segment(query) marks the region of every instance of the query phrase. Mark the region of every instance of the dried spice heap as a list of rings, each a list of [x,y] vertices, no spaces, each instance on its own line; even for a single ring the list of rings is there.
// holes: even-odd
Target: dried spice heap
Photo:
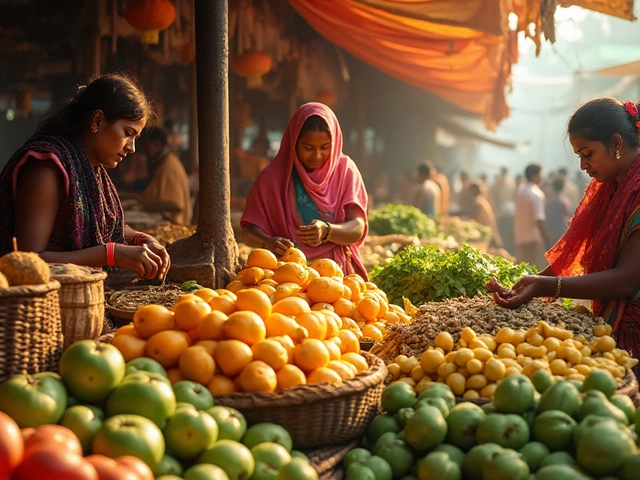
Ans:
[[[513,310],[503,308],[496,305],[491,297],[478,296],[473,298],[460,298],[428,303],[420,307],[419,312],[411,324],[397,323],[388,325],[386,334],[383,342],[374,346],[370,351],[388,362],[398,355],[420,356],[428,346],[435,346],[434,340],[437,334],[443,331],[449,332],[456,343],[463,328],[469,327],[479,334],[484,333],[495,335],[502,327],[510,327],[515,330],[533,328],[542,320],[551,325],[563,327],[573,332],[575,336],[582,335],[590,341],[593,337],[593,330],[595,326],[604,322],[602,318],[595,318],[590,315],[571,311],[557,304],[552,304],[539,300],[533,300],[528,304]]]
[[[174,306],[178,298],[186,293],[180,289],[178,285],[167,285],[163,286],[152,286],[139,289],[126,290],[115,296],[114,300],[109,300],[109,304],[115,308],[125,311],[134,311],[143,306],[151,304],[161,305],[168,308]]]

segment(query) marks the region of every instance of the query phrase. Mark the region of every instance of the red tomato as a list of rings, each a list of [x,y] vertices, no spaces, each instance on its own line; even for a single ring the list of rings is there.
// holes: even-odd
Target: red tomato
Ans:
[[[0,412],[0,479],[9,478],[14,469],[19,465],[22,460],[24,453],[24,444],[20,430],[16,422],[5,413]]]
[[[86,457],[85,460],[91,464],[95,469],[97,471],[99,480],[142,480],[140,476],[133,470],[126,465],[120,464],[115,460],[103,455],[94,454]]]
[[[116,458],[116,462],[127,467],[137,473],[140,479],[141,480],[154,480],[155,477],[151,469],[144,461],[139,458],[132,455],[127,455]]]
[[[35,432],[35,428],[31,427],[29,427],[21,429],[21,435],[24,443],[25,442],[26,442],[29,437]]]
[[[58,446],[71,453],[82,456],[83,451],[79,440],[71,430],[63,426],[47,424],[37,427],[31,436],[25,442],[25,452],[35,447],[40,448],[44,446]]]
[[[93,466],[82,457],[76,454],[65,450],[65,448],[58,445],[52,446],[43,446],[26,451],[22,462],[15,472],[11,480],[33,480],[54,479],[77,480],[99,480],[98,474]]]

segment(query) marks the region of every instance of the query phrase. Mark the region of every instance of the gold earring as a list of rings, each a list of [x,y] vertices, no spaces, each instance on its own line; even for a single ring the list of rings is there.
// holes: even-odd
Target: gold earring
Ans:
[[[620,160],[621,156],[619,151],[617,149],[616,154],[616,159],[619,160]]]

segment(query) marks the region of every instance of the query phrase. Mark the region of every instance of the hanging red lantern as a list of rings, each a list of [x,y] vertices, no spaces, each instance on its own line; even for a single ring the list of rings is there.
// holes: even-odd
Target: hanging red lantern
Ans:
[[[316,91],[315,98],[316,101],[324,104],[330,107],[334,106],[337,100],[337,96],[335,92],[331,90],[325,89],[321,89]]]
[[[248,89],[259,89],[262,85],[262,77],[271,70],[273,63],[271,57],[266,53],[255,51],[250,51],[236,57],[233,63],[233,71],[238,75],[247,79],[246,83]]]
[[[176,14],[175,6],[168,0],[130,0],[125,7],[124,16],[127,22],[135,28],[143,31],[141,42],[144,44],[159,44],[159,31],[166,29],[174,22]]]

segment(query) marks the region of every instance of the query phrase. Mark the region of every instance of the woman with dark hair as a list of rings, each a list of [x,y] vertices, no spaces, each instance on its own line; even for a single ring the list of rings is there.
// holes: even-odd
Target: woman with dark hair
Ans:
[[[345,274],[357,273],[366,279],[366,271],[362,264],[358,248],[363,242],[367,232],[367,195],[362,178],[354,162],[342,152],[343,138],[337,118],[330,108],[320,103],[307,103],[297,110],[284,133],[279,152],[269,165],[259,174],[249,193],[241,221],[243,241],[251,247],[267,248],[280,257],[289,247],[297,245],[309,259],[331,258],[341,265]]]
[[[20,250],[37,252],[46,262],[72,263],[90,266],[116,266],[137,271],[138,277],[164,279],[170,263],[168,253],[153,237],[135,231],[124,224],[123,210],[115,188],[107,174],[106,168],[114,168],[129,154],[135,152],[135,140],[145,126],[154,116],[153,106],[141,87],[132,79],[120,74],[107,74],[96,78],[85,87],[80,87],[72,100],[40,124],[35,133],[13,156],[0,174],[0,255],[11,250],[11,237],[16,237]]]
[[[620,346],[635,355],[640,355],[640,245],[640,121],[637,105],[632,102],[623,103],[613,98],[602,98],[588,102],[575,112],[569,123],[568,131],[571,144],[580,161],[580,166],[592,179],[566,233],[546,254],[549,266],[538,275],[523,277],[511,290],[503,288],[493,280],[490,285],[497,303],[503,306],[513,308],[528,302],[535,297],[560,297],[592,300],[593,314],[603,316],[612,327]]]

